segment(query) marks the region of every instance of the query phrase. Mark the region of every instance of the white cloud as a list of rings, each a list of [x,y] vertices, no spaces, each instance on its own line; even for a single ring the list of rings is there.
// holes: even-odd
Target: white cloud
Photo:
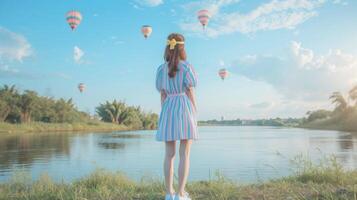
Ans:
[[[310,63],[311,63],[314,58],[314,53],[312,50],[301,47],[301,43],[300,43],[293,41],[291,45],[291,52],[293,55],[296,61],[298,62],[299,66],[306,66]]]
[[[344,5],[344,6],[348,5],[348,2],[347,1],[339,0],[333,0],[332,3],[335,4]]]
[[[275,104],[272,102],[259,102],[261,103],[250,104],[248,105],[250,108],[261,109],[267,109],[273,106]]]
[[[32,55],[32,50],[31,46],[27,40],[23,35],[16,33],[2,27],[0,27],[0,58],[11,61],[14,60],[22,62],[24,58],[29,56]]]
[[[272,85],[279,93],[283,94],[285,98],[298,101],[325,101],[330,94],[335,91],[346,91],[356,84],[357,70],[357,56],[346,53],[338,49],[330,50],[324,55],[317,55],[313,50],[302,47],[301,43],[292,41],[289,54],[282,58],[271,56],[249,56],[234,62],[233,66],[238,66],[231,69],[233,73],[236,73],[255,81],[261,81]]]
[[[38,78],[41,77],[40,75],[31,73],[32,72],[28,72],[20,71],[19,69],[12,67],[0,60],[0,78],[9,78],[7,79],[13,80],[14,78],[21,79],[28,79],[33,80]]]
[[[84,53],[78,46],[74,46],[73,58],[75,62],[75,63],[79,64],[83,63],[82,59],[81,58],[83,57]]]
[[[71,79],[71,76],[67,74],[60,72],[56,73],[55,72],[54,76],[64,79],[68,80]]]
[[[210,11],[211,17],[213,17],[218,14],[222,7],[228,6],[232,4],[238,3],[241,0],[204,0],[202,1],[195,1],[187,3],[182,6],[183,7],[185,11],[192,13],[196,12],[201,9],[206,9]]]
[[[356,56],[344,53],[339,49],[331,50],[325,55],[315,55],[313,51],[309,49],[303,48],[300,43],[293,41],[291,45],[291,51],[293,55],[299,66],[299,67],[307,69],[319,69],[323,71],[326,71],[331,73],[336,72],[352,70],[356,70],[357,66],[357,58]]]
[[[223,60],[219,60],[219,66],[221,66],[221,67],[225,66],[225,62]]]
[[[19,70],[14,68],[12,68],[7,65],[0,65],[0,72],[10,74],[15,74],[19,73]]]
[[[298,25],[317,15],[316,9],[323,4],[326,0],[284,0],[286,1],[273,0],[268,3],[263,4],[248,13],[242,13],[238,11],[227,13],[221,12],[222,8],[225,6],[239,2],[234,0],[221,0],[219,1],[208,1],[211,3],[205,7],[215,15],[211,19],[210,23],[206,29],[205,34],[210,37],[215,37],[220,35],[229,34],[236,32],[247,34],[265,30],[288,29],[293,29]],[[196,18],[191,18],[186,22],[179,24],[183,30],[197,34],[202,34],[202,29],[199,25]],[[200,3],[196,2],[184,6],[184,8],[191,8],[195,5],[198,10]],[[202,5],[206,4],[201,2]]]
[[[136,2],[140,4],[140,5],[152,7],[158,6],[162,4],[163,4],[163,0],[136,0]]]
[[[170,9],[171,16],[176,16],[177,14],[176,10],[174,9]]]
[[[117,36],[111,36],[110,39],[112,41],[109,41],[113,44],[117,45],[124,44],[124,41],[120,40],[119,40]]]

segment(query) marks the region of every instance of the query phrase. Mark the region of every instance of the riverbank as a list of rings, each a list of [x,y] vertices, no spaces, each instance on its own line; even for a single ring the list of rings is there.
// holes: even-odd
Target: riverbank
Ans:
[[[34,122],[31,123],[22,124],[0,123],[0,133],[32,133],[37,132],[35,133],[46,132],[86,132],[93,131],[91,132],[104,131],[126,131],[137,130],[134,128],[123,125],[119,125],[111,123],[101,122],[74,123],[52,123]],[[285,127],[290,127],[311,129],[322,130],[332,130],[352,132],[357,132],[357,127],[330,125],[323,124],[317,123],[310,123],[308,124],[304,124],[296,126],[282,126]],[[205,124],[203,123],[198,126],[237,126],[237,125],[229,125]],[[243,125],[238,125],[239,127]]]
[[[325,119],[323,120],[318,120],[311,122],[305,123],[298,126],[300,128],[314,129],[321,130],[332,130],[350,132],[357,132],[357,124],[355,120],[343,120],[336,122],[336,120],[332,119]]]
[[[99,122],[65,123],[53,123],[35,122],[31,122],[33,123],[18,124],[4,123],[0,123],[0,133],[15,133],[48,132],[61,132],[84,131],[122,131],[133,130],[133,128],[124,125],[120,125],[111,123]]]
[[[187,190],[195,200],[208,200],[265,199],[283,200],[290,199],[344,199],[348,200],[353,199],[357,199],[357,170],[349,171],[343,170],[336,162],[332,162],[328,166],[320,165],[312,165],[307,161],[303,167],[298,168],[292,176],[260,183],[244,185],[235,182],[218,175],[213,180],[207,181],[201,181],[189,182],[187,186]],[[141,181],[137,182],[131,180],[120,172],[115,173],[102,170],[97,170],[88,176],[71,183],[60,183],[52,181],[48,175],[43,175],[36,181],[32,181],[29,175],[19,173],[14,175],[8,182],[0,184],[0,199],[37,200],[37,199],[46,200],[58,199],[60,200],[75,199],[98,200],[159,200],[163,199],[164,193],[164,186],[162,181],[154,178],[143,178]]]

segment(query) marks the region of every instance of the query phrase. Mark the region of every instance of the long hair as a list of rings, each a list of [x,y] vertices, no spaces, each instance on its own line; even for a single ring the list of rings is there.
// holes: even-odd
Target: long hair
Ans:
[[[184,44],[176,44],[174,48],[175,49],[170,49],[170,47],[168,44],[166,47],[164,57],[165,60],[168,64],[169,70],[168,74],[170,78],[171,78],[175,77],[176,73],[178,70],[178,65],[180,60],[186,60],[186,54],[184,46]],[[178,42],[184,42],[185,40],[183,35],[177,33],[173,33],[168,36],[167,40],[170,40],[174,39]]]

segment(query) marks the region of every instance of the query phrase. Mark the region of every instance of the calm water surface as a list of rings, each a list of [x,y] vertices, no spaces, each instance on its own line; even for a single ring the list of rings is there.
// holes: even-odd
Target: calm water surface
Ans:
[[[325,155],[334,154],[340,163],[347,168],[357,169],[357,134],[334,131],[325,131],[290,128],[258,127],[200,127],[200,140],[194,142],[192,149],[190,180],[198,180],[209,179],[218,169],[223,175],[242,182],[254,182],[289,175],[291,171],[291,159],[300,154],[307,154],[316,162]],[[144,176],[155,176],[162,177],[162,161],[164,154],[164,144],[154,140],[155,131],[137,131],[133,132],[93,133],[77,133],[21,134],[17,135],[11,134],[0,134],[0,182],[7,181],[13,172],[20,171],[27,171],[35,180],[42,173],[47,173],[56,180],[62,180],[69,181],[86,175],[99,168],[115,171],[119,170],[124,172],[130,177],[137,180]]]

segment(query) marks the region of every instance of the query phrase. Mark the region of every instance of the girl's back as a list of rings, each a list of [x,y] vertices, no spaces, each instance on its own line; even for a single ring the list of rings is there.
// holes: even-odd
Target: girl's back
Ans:
[[[161,91],[163,90],[168,94],[176,94],[183,93],[190,87],[195,87],[197,83],[196,75],[192,67],[188,62],[184,61],[180,61],[178,65],[178,71],[177,71],[175,76],[173,77],[169,77],[169,69],[168,64],[167,62],[159,66],[157,73],[156,86],[157,90]]]

